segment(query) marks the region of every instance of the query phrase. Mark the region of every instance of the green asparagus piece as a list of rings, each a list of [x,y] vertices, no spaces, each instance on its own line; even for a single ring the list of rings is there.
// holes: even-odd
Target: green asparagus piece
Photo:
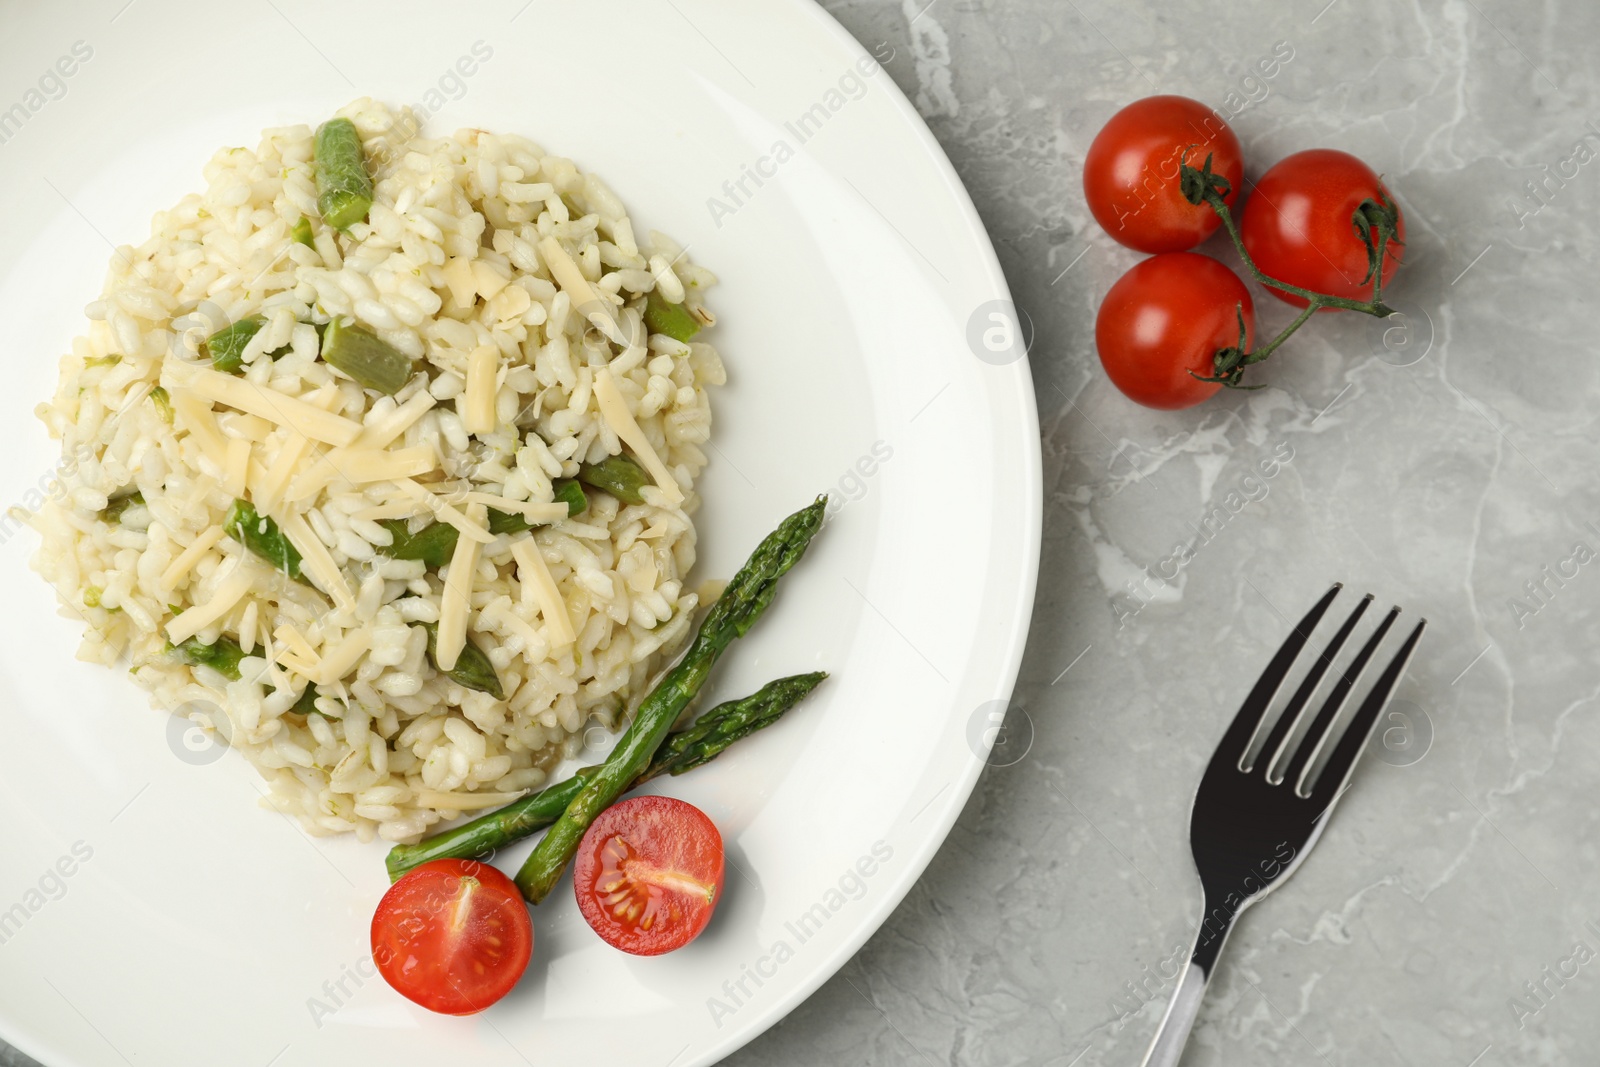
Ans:
[[[454,667],[442,673],[466,688],[488,693],[498,699],[504,699],[503,687],[491,661],[469,638],[461,652]],[[427,653],[430,664],[439,671],[437,660],[437,623],[424,623],[427,636]]]
[[[343,232],[366,219],[373,200],[373,183],[368,173],[361,139],[354,125],[348,118],[331,119],[316,130],[314,152],[319,211],[327,224]]]
[[[266,323],[265,316],[254,315],[242,319],[211,335],[202,345],[202,352],[210,358],[213,368],[224,373],[240,373],[243,367],[243,352],[252,338]]]
[[[777,679],[750,696],[718,705],[684,729],[669,734],[640,781],[665,773],[676,776],[708,762],[731,744],[773,723],[827,677],[824,671]]]
[[[237,641],[224,633],[212,645],[201,642],[196,638],[192,638],[178,645],[168,647],[190,666],[206,666],[235,681],[241,677],[240,663],[246,655]],[[299,714],[321,714],[315,707],[315,700],[319,694],[314,685],[308,684],[288,711]],[[265,691],[268,695],[275,691],[274,686],[266,685]]]
[[[287,712],[305,715],[315,714],[322,715],[315,705],[315,701],[319,695],[315,685],[308,683],[294,704],[289,708]],[[267,692],[271,692],[270,686]]]
[[[164,387],[158,386],[152,389],[149,397],[156,407],[159,415],[169,425],[174,423],[174,410],[172,406],[170,395]]]
[[[382,520],[381,525],[393,534],[393,543],[378,550],[393,559],[410,560],[422,560],[429,569],[437,569],[449,562],[456,546],[459,534],[455,527],[443,522],[431,522],[415,533],[408,533],[408,522],[402,519]]]
[[[582,513],[587,507],[587,499],[580,484],[574,479],[558,479],[553,484],[553,502],[567,503],[569,518]],[[534,524],[530,523],[524,515],[518,512],[505,512],[490,508],[488,512],[488,529],[491,534],[517,533],[532,529]]]
[[[100,519],[108,524],[120,522],[123,515],[130,507],[142,506],[145,502],[141,492],[136,491],[110,500],[107,506],[99,514]]]
[[[649,332],[664,334],[686,344],[700,330],[700,324],[682,303],[671,303],[661,296],[658,291],[652,290],[647,296],[644,320]]]
[[[563,871],[590,824],[649,765],[673,723],[703,685],[720,654],[735,639],[744,635],[771,603],[781,577],[794,566],[820,528],[827,499],[825,495],[787,518],[756,549],[708,612],[687,652],[642,702],[635,717],[609,758],[585,785],[523,864],[515,879],[524,896],[535,905],[546,896]]]
[[[96,357],[90,357],[85,360],[85,369],[114,366],[120,363],[122,358],[120,355],[113,354],[111,355]]]
[[[562,478],[552,481],[553,500],[566,503],[568,507],[568,517],[575,517],[586,511],[588,504],[586,495],[581,484],[575,479]]]
[[[416,532],[410,533],[407,520],[393,519],[379,522],[394,536],[391,545],[379,548],[383,554],[396,559],[420,559],[431,569],[437,569],[448,563],[454,551],[459,534],[455,528],[445,523],[431,522]],[[587,508],[587,499],[580,485],[573,479],[558,479],[554,484],[554,501],[568,504],[568,516],[579,514]],[[493,534],[525,532],[533,527],[521,513],[501,511],[490,507],[488,511],[488,530]]]
[[[240,663],[245,656],[237,640],[222,634],[215,643],[206,644],[194,637],[170,648],[189,666],[206,666],[233,680],[241,678]]]
[[[570,778],[480,817],[411,845],[396,845],[386,857],[386,865],[391,881],[397,880],[412,869],[431,860],[446,858],[468,858],[485,859],[494,852],[532,834],[556,821],[598,769],[598,765],[580,769]]]
[[[265,325],[266,319],[261,315],[254,315],[241,320],[212,335],[203,343],[202,350],[211,359],[213,368],[226,373],[243,373],[243,353],[250,341]],[[291,350],[291,346],[286,345],[265,354],[270,359],[280,358]],[[170,399],[163,389],[162,394],[170,408]]]
[[[392,396],[410,380],[415,369],[412,359],[361,327],[336,319],[329,323],[322,337],[321,354],[323,361],[342,371],[364,387]]]
[[[583,767],[571,778],[418,843],[393,847],[385,861],[392,881],[421,864],[440,858],[484,858],[556,821],[601,766]],[[720,704],[700,716],[691,727],[670,734],[645,771],[631,783],[630,789],[662,774],[677,774],[710,761],[734,742],[773,723],[827,677],[823,671],[775,680],[753,695]]]
[[[609,493],[625,504],[644,504],[641,489],[645,486],[653,484],[653,479],[637,461],[625,454],[607,457],[599,463],[582,465],[578,475],[580,481],[592,487]]]
[[[487,514],[487,529],[492,534],[520,533],[529,530],[533,527],[524,514],[517,512],[505,512],[490,508]]]
[[[301,555],[284,535],[270,517],[259,515],[252,504],[237,498],[225,519],[224,530],[248,549],[294,580],[301,581]]]
[[[307,217],[301,216],[297,223],[291,228],[290,235],[291,241],[301,244],[309,248],[315,248],[313,233],[310,221]]]

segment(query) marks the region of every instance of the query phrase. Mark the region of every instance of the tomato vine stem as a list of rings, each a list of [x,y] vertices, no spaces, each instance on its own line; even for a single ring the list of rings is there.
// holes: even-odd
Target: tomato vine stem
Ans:
[[[1241,384],[1244,367],[1266,360],[1320,309],[1333,308],[1353,311],[1385,319],[1396,312],[1382,301],[1384,259],[1390,242],[1400,243],[1397,234],[1398,208],[1384,195],[1379,203],[1369,199],[1362,202],[1353,214],[1351,224],[1366,245],[1368,256],[1368,278],[1372,283],[1371,299],[1362,301],[1309,290],[1269,276],[1260,269],[1247,250],[1225,199],[1232,190],[1227,179],[1211,170],[1212,158],[1209,153],[1200,169],[1187,163],[1187,149],[1179,170],[1180,191],[1191,204],[1208,206],[1218,217],[1251,275],[1260,285],[1295,295],[1308,304],[1271,342],[1247,351],[1242,306],[1238,308],[1240,331],[1238,344],[1215,352],[1212,376],[1193,375],[1200,380],[1217,382],[1231,388],[1260,388]]]

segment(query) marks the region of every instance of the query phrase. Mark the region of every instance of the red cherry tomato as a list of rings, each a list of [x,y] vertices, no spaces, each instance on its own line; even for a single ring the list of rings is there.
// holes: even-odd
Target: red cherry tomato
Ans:
[[[721,836],[706,814],[686,802],[663,796],[641,796],[624,800],[605,810],[585,833],[575,858],[574,887],[579,908],[591,928],[612,946],[636,955],[656,955],[679,948],[697,936],[707,924],[724,886],[724,857]]]
[[[1084,186],[1087,202],[1098,223],[1119,243],[1150,254],[1192,249],[1217,229],[1221,222],[1209,206],[1191,204],[1181,195],[1178,178],[1180,160],[1201,168],[1208,154],[1212,156],[1212,170],[1231,183],[1225,201],[1231,205],[1238,195],[1243,175],[1241,146],[1234,132],[1215,111],[1196,101],[1181,96],[1163,95],[1138,100],[1116,113],[1093,140],[1084,163]]]
[[[1242,308],[1247,349],[1254,339],[1253,300],[1241,280],[1225,265],[1197,253],[1166,253],[1139,262],[1115,283],[1101,304],[1096,323],[1096,346],[1109,378],[1129,399],[1153,408],[1176,409],[1197,405],[1220,389],[1220,383],[1199,381],[1193,375],[1213,375],[1215,351],[1239,344],[1239,315]]]
[[[380,902],[370,928],[374,963],[387,982],[402,995],[431,1011],[452,1015],[467,1015],[483,1010],[502,998],[519,980],[531,958],[533,934],[527,907],[515,884],[499,870],[472,860],[442,859],[420,865],[391,886]]]
[[[1241,227],[1244,246],[1264,274],[1312,291],[1357,300],[1369,298],[1371,291],[1367,248],[1352,221],[1357,208],[1367,199],[1377,203],[1393,199],[1372,169],[1352,155],[1332,149],[1314,149],[1290,155],[1269,169],[1255,186],[1244,208]],[[1386,249],[1383,277],[1386,286],[1401,262],[1404,247],[1391,240]],[[1269,287],[1277,297],[1302,309],[1309,302],[1302,297]],[[1397,218],[1398,237],[1404,239],[1404,217]]]

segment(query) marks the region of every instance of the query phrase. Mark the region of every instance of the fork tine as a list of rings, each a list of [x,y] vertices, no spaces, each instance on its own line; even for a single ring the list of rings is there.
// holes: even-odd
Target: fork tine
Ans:
[[[1342,674],[1302,739],[1298,749],[1286,768],[1282,780],[1295,782],[1297,791],[1301,791],[1301,778],[1329,738],[1329,733],[1346,699],[1399,614],[1400,608],[1393,607]]]
[[[1288,737],[1333,661],[1373,599],[1369,593],[1361,600],[1331,641],[1315,661],[1291,699],[1278,717],[1259,752],[1257,762],[1261,764],[1264,773],[1270,778],[1272,768],[1282,756],[1281,750]]]
[[[1241,764],[1248,752],[1250,743],[1271,700],[1316,626],[1342,588],[1342,583],[1335,583],[1291,632],[1267,666],[1245,700],[1218,746],[1214,758],[1226,756]]]
[[[1348,781],[1359,754],[1367,743],[1381,712],[1413,653],[1426,625],[1424,618],[1418,622],[1349,723],[1310,794],[1312,800],[1327,807]]]

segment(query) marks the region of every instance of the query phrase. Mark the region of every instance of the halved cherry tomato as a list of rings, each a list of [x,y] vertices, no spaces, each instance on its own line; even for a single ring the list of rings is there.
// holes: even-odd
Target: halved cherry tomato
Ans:
[[[574,888],[580,911],[593,930],[610,945],[636,955],[656,955],[677,949],[697,936],[707,925],[724,885],[724,857],[721,836],[706,814],[684,801],[662,796],[638,796],[620,802],[605,810],[586,831],[574,860]]]
[[[1153,408],[1180,409],[1200,403],[1221,388],[1218,383],[1197,380],[1194,375],[1213,375],[1215,351],[1239,344],[1239,317],[1242,311],[1247,349],[1254,337],[1253,300],[1242,282],[1228,267],[1203,255],[1188,252],[1157,255],[1136,264],[1113,285],[1101,305],[1096,322],[1096,341],[1100,358],[1112,382],[1131,399]]]
[[[1179,162],[1186,161],[1199,169],[1210,154],[1213,172],[1227,179],[1231,188],[1225,199],[1231,206],[1238,195],[1243,175],[1241,146],[1235,133],[1215,111],[1192,99],[1163,94],[1135,101],[1116,113],[1091,143],[1084,164],[1084,190],[1091,213],[1110,236],[1126,246],[1149,253],[1184,251],[1196,246],[1217,229],[1221,222],[1209,206],[1190,204],[1180,193]]]
[[[522,976],[532,954],[533,934],[527,906],[514,883],[499,870],[473,860],[441,859],[420,865],[391,886],[380,902],[370,928],[374,963],[387,982],[403,996],[432,1011],[454,1016],[479,1012],[504,997]]]
[[[1355,300],[1365,300],[1372,292],[1367,247],[1353,221],[1356,210],[1368,199],[1377,204],[1393,199],[1371,168],[1351,154],[1331,149],[1314,149],[1292,154],[1271,167],[1254,187],[1244,208],[1241,225],[1243,243],[1260,270],[1269,276],[1312,291]],[[1404,248],[1391,240],[1386,248],[1383,276],[1386,285],[1400,264]],[[1306,307],[1307,299],[1270,287],[1274,295],[1297,307]],[[1399,238],[1404,239],[1404,217],[1399,216],[1396,226]]]

